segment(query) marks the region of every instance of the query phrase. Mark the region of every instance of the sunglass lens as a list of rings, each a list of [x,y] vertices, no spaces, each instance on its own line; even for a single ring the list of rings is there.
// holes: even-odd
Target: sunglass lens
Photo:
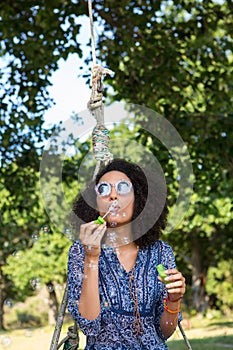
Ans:
[[[117,190],[119,194],[126,194],[130,192],[130,184],[126,181],[121,181],[118,183]]]
[[[106,183],[101,183],[98,187],[98,191],[99,195],[104,196],[105,196],[109,195],[110,191],[109,190],[109,185]]]

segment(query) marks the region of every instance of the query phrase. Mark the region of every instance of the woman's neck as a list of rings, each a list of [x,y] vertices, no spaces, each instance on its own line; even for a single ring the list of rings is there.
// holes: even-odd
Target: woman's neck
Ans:
[[[119,247],[118,247],[116,251],[117,253],[118,259],[120,263],[124,268],[126,271],[127,272],[131,271],[135,265],[136,263],[138,252],[138,246],[133,242],[130,243]]]
[[[130,244],[133,243],[133,236],[131,230],[131,226],[129,225],[124,225],[122,226],[118,226],[114,228],[108,228],[107,231],[105,242],[107,244],[114,247],[131,246]]]

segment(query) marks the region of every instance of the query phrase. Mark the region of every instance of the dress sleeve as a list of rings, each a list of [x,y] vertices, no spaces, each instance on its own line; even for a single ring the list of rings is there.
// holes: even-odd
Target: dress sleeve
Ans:
[[[97,318],[93,320],[89,320],[81,316],[78,309],[81,292],[84,275],[84,250],[82,244],[78,241],[74,242],[69,251],[68,262],[68,310],[69,312],[77,323],[79,327],[85,335],[90,335],[94,336],[98,334],[100,328],[101,320],[101,313]]]
[[[156,309],[157,309],[155,320],[155,326],[157,333],[161,339],[165,341],[167,340],[164,336],[161,329],[160,324],[160,319],[162,314],[164,310],[164,300],[167,296],[168,295],[167,290],[165,286],[162,282],[158,281],[158,290],[159,288],[158,294],[159,296]],[[172,249],[169,244],[166,243],[162,241],[159,241],[159,245],[160,253],[158,254],[160,257],[158,264],[162,264],[168,269],[176,268],[176,266],[175,257]],[[182,319],[182,315],[180,311],[179,313],[178,320],[181,321]]]

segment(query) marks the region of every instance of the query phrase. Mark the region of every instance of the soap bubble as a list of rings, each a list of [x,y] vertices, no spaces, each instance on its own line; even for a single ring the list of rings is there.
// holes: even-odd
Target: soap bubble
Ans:
[[[123,271],[120,271],[119,276],[121,277],[125,276],[124,275]]]
[[[11,308],[13,305],[13,303],[11,299],[7,298],[4,303],[8,308]]]
[[[116,242],[117,238],[117,236],[116,232],[113,231],[113,232],[108,233],[107,235],[109,239],[109,242],[112,243]]]
[[[40,236],[38,231],[35,231],[32,235],[31,237],[33,241],[34,242],[38,241],[38,240]]]
[[[45,233],[49,233],[50,231],[50,227],[48,225],[44,225],[41,227],[41,231],[43,231]]]
[[[89,262],[91,263],[87,263],[89,264],[87,265],[90,269],[97,270],[98,269],[98,265],[93,262]]]
[[[9,242],[7,241],[5,241],[3,245],[4,245],[4,248],[8,248],[9,246]]]
[[[38,289],[40,285],[40,279],[38,278],[32,278],[31,280],[30,278],[30,283],[31,285],[34,290]]]
[[[120,265],[118,273],[120,277],[123,277],[124,275],[124,267],[121,265]]]
[[[52,200],[52,194],[50,193],[46,193],[45,196],[47,202],[48,200],[48,202]]]
[[[127,236],[125,236],[121,238],[121,240],[123,244],[124,245],[129,244],[131,241],[129,237]]]
[[[56,289],[61,291],[62,289],[63,291],[63,286],[59,284],[57,285],[56,285],[55,289],[56,287]]]
[[[116,296],[116,292],[113,290],[111,290],[109,295],[110,295],[111,298],[114,298]]]
[[[1,340],[1,345],[2,343],[3,347],[7,347],[11,345],[11,341],[12,342],[10,337],[8,336],[3,336]]]
[[[103,242],[102,247],[106,253],[110,253],[114,250],[113,249],[109,244],[104,243]]]
[[[117,247],[113,250],[115,250],[116,255],[120,255],[120,251],[118,247]]]
[[[64,229],[64,232],[68,239],[72,240],[73,238],[73,236],[71,228],[67,227]]]
[[[13,256],[17,259],[21,258],[20,257],[21,252],[17,250],[15,250],[12,252],[12,256]]]
[[[48,283],[47,288],[50,294],[51,293],[54,291],[54,286],[52,284],[49,284]]]
[[[27,337],[31,337],[32,335],[32,330],[28,329],[26,329],[25,332],[25,336]]]
[[[76,306],[78,307],[80,304],[79,300],[73,300],[72,302],[73,306],[77,307]]]
[[[82,272],[80,272],[76,275],[76,279],[80,281],[82,281],[82,280],[84,276]]]
[[[103,307],[105,308],[109,308],[109,304],[107,300],[106,300],[104,301],[103,302]]]

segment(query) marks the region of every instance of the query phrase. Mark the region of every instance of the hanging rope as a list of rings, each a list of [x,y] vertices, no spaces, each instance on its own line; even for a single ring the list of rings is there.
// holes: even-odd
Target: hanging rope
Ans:
[[[92,9],[92,1],[90,0],[88,0],[88,9],[90,22],[91,36],[92,55],[93,65],[94,67],[96,64],[96,55],[95,46],[94,29],[94,25]]]
[[[104,108],[102,99],[103,97],[103,88],[102,77],[109,73],[111,75],[115,73],[109,69],[100,66],[96,64],[95,38],[94,37],[94,27],[92,11],[92,1],[88,0],[88,6],[90,22],[91,34],[92,58],[93,62],[92,71],[92,76],[91,80],[92,90],[90,99],[88,103],[88,108],[96,120],[97,124],[92,133],[92,140],[93,150],[94,156],[97,162],[93,176],[94,180],[99,170],[102,163],[106,164],[113,159],[113,156],[109,150],[110,135],[109,130],[105,127],[104,122]]]
[[[102,77],[108,74],[112,75],[114,72],[106,68],[100,66],[96,64],[95,40],[94,35],[94,28],[92,10],[92,4],[91,0],[88,0],[88,6],[90,22],[91,32],[92,56],[93,61],[91,82],[92,86],[92,90],[90,99],[88,103],[88,108],[93,116],[95,117],[97,123],[92,133],[93,152],[97,162],[93,177],[94,179],[103,161],[106,165],[113,157],[109,150],[109,140],[110,142],[109,130],[104,125],[104,109],[102,100],[103,96],[103,90]],[[77,325],[76,323],[68,328],[67,336],[58,344],[59,339],[63,323],[63,321],[68,301],[68,290],[66,286],[61,304],[60,311],[58,316],[51,343],[50,350],[57,350],[64,344],[63,350],[77,350],[79,346],[79,339]]]

